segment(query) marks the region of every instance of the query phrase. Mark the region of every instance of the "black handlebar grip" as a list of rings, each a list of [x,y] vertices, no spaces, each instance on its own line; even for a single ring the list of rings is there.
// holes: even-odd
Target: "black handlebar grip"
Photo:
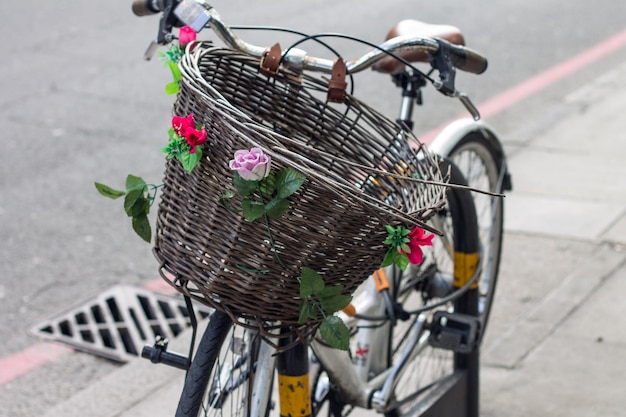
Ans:
[[[487,59],[477,52],[467,47],[456,45],[450,45],[451,61],[455,67],[464,71],[476,74],[482,74],[487,69],[488,65]]]
[[[169,352],[163,349],[157,347],[149,346],[144,346],[141,353],[142,358],[149,359],[153,363],[157,364],[160,363],[180,369],[187,370],[189,367],[190,362],[187,356],[181,355],[173,352]]]

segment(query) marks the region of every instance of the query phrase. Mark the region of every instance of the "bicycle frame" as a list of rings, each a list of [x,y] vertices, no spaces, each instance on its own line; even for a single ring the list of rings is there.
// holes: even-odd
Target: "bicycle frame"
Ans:
[[[354,362],[350,357],[350,352],[341,351],[328,346],[318,339],[313,340],[310,347],[313,353],[336,386],[340,387],[343,399],[352,405],[364,408],[373,408],[382,412],[386,410],[396,381],[401,377],[405,363],[419,353],[428,343],[426,337],[419,337],[426,319],[420,315],[413,325],[409,342],[402,353],[402,358],[392,369],[386,366],[387,348],[387,334],[390,330],[389,324],[362,329],[358,332],[356,344],[364,352],[356,355]],[[264,348],[258,359],[253,394],[254,399],[250,417],[260,417],[265,415],[265,409],[255,406],[260,402],[255,399],[266,399],[260,404],[266,404],[269,394],[267,380],[260,375],[271,376],[275,366],[274,355],[275,351],[265,343],[261,343]],[[355,309],[360,315],[378,317],[383,316],[385,312],[385,303],[383,295],[377,289],[371,276],[364,285],[365,289],[357,295],[353,303]],[[342,318],[348,327],[359,325],[360,320],[371,325],[371,321],[352,318],[342,313]],[[318,400],[327,392],[328,385],[318,382],[316,396]],[[292,391],[281,393],[280,390],[289,388],[279,386],[279,397],[282,401],[285,397],[301,395]],[[307,357],[301,355],[290,359],[295,362],[302,360]],[[373,372],[376,376],[370,380],[369,377]]]
[[[357,350],[352,359],[349,352],[335,349],[325,344],[318,338],[314,339],[310,346],[315,358],[319,361],[321,368],[329,375],[315,385],[316,391],[310,399],[308,366],[304,370],[303,362],[309,363],[307,349],[302,349],[296,354],[289,353],[283,368],[303,370],[290,381],[299,381],[295,385],[279,384],[278,392],[281,403],[281,415],[286,415],[302,409],[301,404],[310,404],[312,399],[320,401],[329,390],[331,380],[335,388],[340,390],[342,400],[353,406],[375,410],[382,413],[393,409],[392,397],[393,391],[406,369],[405,365],[417,356],[429,345],[428,334],[422,331],[426,321],[425,316],[419,314],[411,325],[408,341],[400,355],[400,359],[391,368],[387,364],[388,345],[387,347],[388,333],[391,329],[390,321],[380,326],[371,326],[372,321],[353,318],[341,313],[342,318],[349,327],[363,325],[357,334],[356,343]],[[275,350],[262,341],[264,348],[258,358],[252,396],[253,400],[250,417],[264,417],[270,394],[267,381],[273,373],[275,364],[274,359]],[[385,316],[385,296],[379,291],[374,283],[374,279],[371,275],[364,285],[365,287],[355,298],[353,304],[359,315],[373,317]],[[473,283],[481,270],[478,267],[467,280]],[[385,273],[389,273],[393,267],[389,267]],[[281,371],[278,367],[280,381]],[[393,286],[392,279],[389,286]]]
[[[404,370],[404,364],[420,352],[427,344],[426,338],[420,338],[421,331],[425,321],[424,317],[420,315],[412,326],[410,340],[402,354],[402,358],[393,368],[388,368],[386,362],[388,352],[387,337],[390,330],[390,323],[380,326],[363,328],[358,332],[356,341],[357,351],[353,360],[347,352],[339,351],[329,347],[318,340],[314,340],[311,346],[313,351],[332,381],[340,388],[344,399],[352,405],[364,408],[374,408],[381,412],[387,409],[391,394],[396,382]],[[356,311],[365,316],[382,316],[385,312],[385,301],[382,293],[377,290],[371,276],[367,282],[365,290],[356,297],[354,304]],[[372,321],[366,320],[361,323],[356,319],[343,316],[344,320],[348,326],[362,324],[371,325]],[[376,375],[369,380],[371,374]]]

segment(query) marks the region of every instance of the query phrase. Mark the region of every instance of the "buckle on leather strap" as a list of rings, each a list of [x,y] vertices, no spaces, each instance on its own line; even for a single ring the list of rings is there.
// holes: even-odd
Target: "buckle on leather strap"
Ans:
[[[272,47],[267,49],[262,56],[260,62],[260,72],[267,76],[277,75],[279,66],[281,60],[282,52],[279,44],[277,43],[272,46]]]
[[[328,101],[333,102],[344,103],[346,96],[346,91],[347,84],[345,80],[347,71],[344,59],[339,58],[335,62],[332,69],[332,73],[331,78],[328,84],[328,95],[327,97]]]

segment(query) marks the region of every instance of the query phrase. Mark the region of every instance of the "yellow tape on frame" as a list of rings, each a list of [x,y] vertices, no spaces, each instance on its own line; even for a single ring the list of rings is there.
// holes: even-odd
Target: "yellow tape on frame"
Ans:
[[[469,253],[455,252],[454,257],[454,286],[458,288],[462,287],[471,280],[478,267],[479,257],[478,253]],[[469,288],[474,289],[478,288],[478,280]]]
[[[280,411],[281,417],[306,417],[311,415],[311,408],[309,382],[309,375],[307,374],[300,376],[287,376],[278,374],[279,391]]]

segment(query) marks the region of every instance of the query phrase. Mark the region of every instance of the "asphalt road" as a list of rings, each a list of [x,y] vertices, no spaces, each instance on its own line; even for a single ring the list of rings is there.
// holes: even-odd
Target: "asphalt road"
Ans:
[[[144,62],[142,53],[156,33],[157,18],[134,18],[128,1],[86,2],[63,0],[45,2],[0,2],[2,63],[0,67],[0,122],[4,157],[0,169],[0,264],[4,269],[0,283],[0,359],[14,355],[38,343],[26,329],[119,283],[143,286],[157,278],[156,266],[149,247],[133,234],[119,204],[102,199],[94,190],[93,181],[122,186],[127,172],[158,181],[162,173],[163,157],[159,150],[165,140],[172,98],[162,92],[171,75],[158,61]],[[214,5],[228,23],[287,26],[306,32],[344,32],[377,43],[396,21],[409,17],[435,23],[450,23],[463,29],[468,45],[490,57],[490,69],[482,76],[459,74],[457,85],[479,104],[595,45],[623,29],[626,3],[604,0],[590,2],[486,0],[478,3],[453,1],[423,2],[355,0],[342,2],[326,0],[215,1]],[[119,366],[86,354],[72,353],[0,386],[0,416],[33,416]],[[567,110],[555,99],[609,70],[616,61],[608,58],[491,117],[491,121],[512,153],[523,138],[548,127]],[[398,101],[398,92],[382,75],[366,73],[356,79],[356,95],[393,117]],[[424,97],[428,106],[418,117],[418,135],[463,112],[461,105],[431,92]],[[358,55],[364,49],[342,45],[345,55]],[[254,38],[257,43],[274,41],[265,35]]]

